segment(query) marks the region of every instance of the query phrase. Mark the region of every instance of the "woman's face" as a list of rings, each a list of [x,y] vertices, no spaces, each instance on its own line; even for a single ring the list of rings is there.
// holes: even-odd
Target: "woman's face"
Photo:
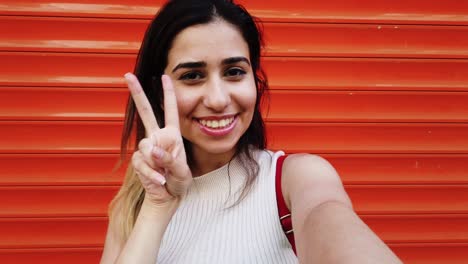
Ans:
[[[168,63],[164,73],[170,76],[174,84],[178,104],[181,133],[183,137],[192,143],[193,157],[197,160],[209,159],[211,154],[221,155],[229,159],[234,153],[236,145],[240,138],[246,131],[252,120],[256,99],[256,86],[250,61],[249,49],[241,34],[236,27],[222,20],[216,20],[207,24],[202,24],[189,27],[179,33],[174,40],[168,55]]]

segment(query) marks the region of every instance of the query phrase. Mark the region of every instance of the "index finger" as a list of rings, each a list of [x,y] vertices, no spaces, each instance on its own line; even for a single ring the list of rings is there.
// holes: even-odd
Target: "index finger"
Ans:
[[[144,92],[136,76],[128,72],[125,76],[126,81],[132,97],[135,104],[140,117],[146,130],[147,136],[149,136],[153,132],[159,129],[159,127],[153,111],[151,105]]]
[[[176,97],[174,89],[173,84],[169,76],[165,75],[162,75],[161,80],[162,80],[164,96],[164,104],[165,118],[166,126],[169,125],[174,127],[179,128],[179,119],[177,103]]]

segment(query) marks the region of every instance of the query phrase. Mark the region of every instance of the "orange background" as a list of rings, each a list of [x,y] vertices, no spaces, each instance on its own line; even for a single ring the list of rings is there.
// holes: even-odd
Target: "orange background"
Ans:
[[[452,0],[375,0],[279,1],[244,0],[245,7],[264,20],[267,48],[264,59],[271,86],[271,106],[267,121],[271,148],[295,152],[317,153],[329,159],[339,172],[360,216],[406,263],[468,263],[468,1]],[[118,157],[118,147],[127,92],[122,77],[124,73],[133,69],[136,54],[147,23],[162,1],[128,0],[64,0],[60,1],[0,0],[0,263],[96,263],[100,259],[107,222],[106,214],[108,203],[118,189],[122,178],[121,170],[116,176],[110,173]]]

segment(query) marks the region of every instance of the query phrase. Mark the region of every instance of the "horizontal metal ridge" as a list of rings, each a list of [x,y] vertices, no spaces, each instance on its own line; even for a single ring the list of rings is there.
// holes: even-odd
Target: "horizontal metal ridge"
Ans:
[[[388,184],[399,185],[418,184],[427,185],[468,184],[468,178],[466,172],[466,164],[468,164],[468,154],[333,154],[322,155],[335,167],[345,184],[350,185],[365,185]],[[0,175],[0,186],[90,186],[121,185],[126,168],[126,163],[122,164],[118,170],[113,172],[119,159],[119,154],[0,154]],[[69,168],[80,168],[79,170]]]
[[[242,0],[241,3],[254,15],[265,21],[295,22],[299,21],[339,23],[377,23],[432,24],[468,24],[468,7],[464,1],[450,0],[427,3],[427,1],[420,0],[402,1],[404,0],[393,1],[391,6],[368,0],[361,1],[355,0],[342,2],[338,0],[326,1],[286,1],[274,0],[265,2],[261,0]],[[122,18],[151,19],[164,1],[157,0],[150,3],[140,0],[133,1],[127,0],[117,0],[110,3],[106,1],[95,1],[91,3],[82,3],[78,4],[74,1],[68,0],[63,0],[57,3],[51,3],[45,0],[25,0],[19,1],[6,0],[0,7],[0,15],[49,16]]]
[[[71,248],[20,248],[0,249],[0,259],[6,264],[14,263],[17,264],[30,263],[30,259],[46,259],[51,263],[67,263],[71,264],[92,263],[98,263],[102,253],[103,247],[73,247]],[[389,246],[405,263],[422,263],[426,264],[455,263],[463,263],[468,257],[468,243],[400,243],[398,244],[390,243]]]
[[[382,91],[322,91],[300,90],[272,90],[269,94],[269,103],[264,103],[264,115],[267,121],[284,122],[362,122],[372,123],[377,122],[456,123],[468,123],[468,92]],[[33,87],[0,87],[0,120],[50,121],[69,120],[123,121],[127,99],[129,94],[126,88],[65,88]]]
[[[351,199],[357,213],[374,218],[378,215],[393,215],[397,216],[407,214],[423,216],[429,214],[468,214],[468,185],[346,185],[345,188]],[[5,218],[32,217],[103,217],[107,215],[108,205],[119,189],[120,186],[0,186],[0,217]]]
[[[265,57],[263,63],[272,89],[311,90],[357,90],[390,91],[394,90],[405,91],[468,91],[468,60],[462,59],[389,59],[367,58],[315,58]],[[11,86],[79,87],[125,87],[123,76],[126,72],[133,71],[136,56],[123,54],[87,54],[65,53],[15,52],[0,52],[0,56],[3,62],[0,66],[0,86]],[[44,66],[47,61],[47,67]]]
[[[0,249],[10,249],[56,247],[66,248],[71,247],[101,247],[104,241],[107,224],[107,218],[102,217],[98,218],[94,217],[88,218],[74,217],[72,218],[0,218]],[[363,216],[361,217],[386,243],[468,243],[468,215],[432,215],[414,216],[410,215],[388,216]]]
[[[289,152],[326,153],[392,153],[409,154],[413,153],[468,154],[468,124],[384,123],[289,123],[267,122],[267,134],[269,141],[269,147],[273,149],[282,149]],[[0,153],[118,153],[122,128],[122,122],[106,121],[0,121]]]
[[[350,24],[284,23],[268,22],[263,25],[266,42],[265,56],[324,57],[368,57],[411,58],[468,58],[468,26],[439,26],[417,25]],[[147,21],[123,19],[98,19],[92,18],[84,19],[57,17],[48,18],[40,17],[26,17],[0,16],[0,31],[0,51],[28,51],[51,52],[137,54],[139,48],[148,23]]]

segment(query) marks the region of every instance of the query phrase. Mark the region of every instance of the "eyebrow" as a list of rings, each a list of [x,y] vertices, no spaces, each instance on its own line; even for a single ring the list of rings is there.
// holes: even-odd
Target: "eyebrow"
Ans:
[[[189,68],[189,69],[193,68],[197,68],[206,67],[207,63],[202,61],[199,61],[195,62],[187,62],[179,63],[172,71],[173,73],[179,69],[184,68]],[[232,57],[221,60],[223,65],[227,65],[234,64],[240,62],[244,62],[248,64],[250,67],[250,62],[247,58],[240,56],[236,57]]]
[[[206,67],[207,64],[204,62],[186,62],[182,63],[179,63],[172,71],[173,73],[177,70],[181,68],[197,68]]]
[[[222,61],[222,64],[225,65],[234,64],[240,62],[244,62],[248,64],[250,67],[250,62],[247,58],[240,56],[236,57],[233,57],[227,58]]]

